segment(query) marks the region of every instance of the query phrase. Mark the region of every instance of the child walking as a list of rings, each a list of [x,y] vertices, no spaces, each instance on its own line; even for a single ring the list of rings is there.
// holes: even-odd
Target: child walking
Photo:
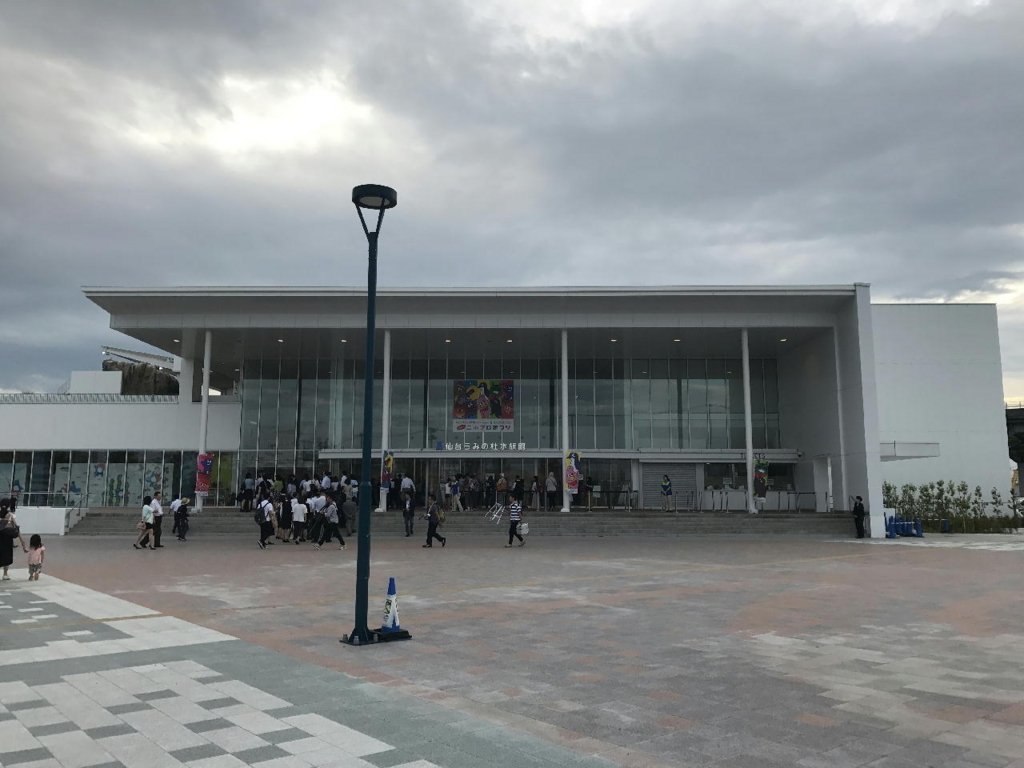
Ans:
[[[45,548],[42,544],[40,534],[33,534],[31,537],[28,552],[28,568],[30,581],[38,581],[43,567]]]

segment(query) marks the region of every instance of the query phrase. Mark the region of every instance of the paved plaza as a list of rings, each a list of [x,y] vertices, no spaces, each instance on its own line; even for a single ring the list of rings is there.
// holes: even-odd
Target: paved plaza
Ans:
[[[135,552],[125,537],[48,537],[46,569],[40,583],[28,583],[23,568],[0,586],[0,765],[39,768],[61,766],[390,766],[456,768],[464,766],[853,766],[954,768],[1024,766],[1024,536],[935,538],[903,543],[788,537],[706,537],[686,539],[531,538],[525,548],[503,549],[501,537],[451,540],[449,547],[423,550],[419,538],[374,542],[372,607],[377,617],[389,575],[397,578],[402,625],[413,633],[413,641],[353,650],[337,641],[350,628],[355,552],[278,543],[264,552],[251,540],[202,536],[201,520],[191,542],[168,541],[160,552]]]

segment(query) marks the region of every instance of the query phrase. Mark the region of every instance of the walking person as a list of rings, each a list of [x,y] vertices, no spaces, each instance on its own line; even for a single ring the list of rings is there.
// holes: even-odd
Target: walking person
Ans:
[[[181,500],[175,516],[175,524],[177,529],[178,541],[186,541],[187,533],[189,529],[189,511],[190,499],[187,497]]]
[[[518,538],[520,547],[524,546],[525,540],[519,531],[519,526],[523,519],[522,505],[519,499],[513,494],[509,508],[509,518],[510,522],[508,543],[504,547],[510,549],[513,545],[513,538]]]
[[[11,580],[7,570],[13,563],[14,540],[17,540],[23,551],[27,551],[19,530],[14,512],[14,505],[13,500],[3,499],[0,503],[0,567],[2,567],[2,580]]]
[[[341,526],[346,531],[345,535],[351,537],[354,531],[353,525],[358,516],[358,507],[354,499],[350,496],[343,496],[341,506]]]
[[[154,549],[153,542],[153,535],[154,519],[153,510],[150,505],[152,500],[151,496],[145,496],[143,500],[143,506],[141,510],[141,519],[142,527],[137,540],[132,544],[135,549]],[[143,544],[143,540],[147,540],[147,544]]]
[[[305,502],[305,495],[300,495],[292,507],[292,524],[294,544],[298,545],[301,541],[305,541],[305,535],[306,517],[308,512],[308,508]]]
[[[178,531],[179,527],[179,511],[181,504],[181,500],[178,494],[175,494],[169,507],[172,515],[173,524],[171,533],[177,535],[180,541],[181,536]]]
[[[274,535],[274,509],[272,504],[266,493],[261,493],[255,514],[255,519],[260,528],[260,537],[258,541],[258,545],[260,549],[265,550],[267,546],[274,543],[268,540]]]
[[[546,494],[546,508],[554,508],[556,503],[556,496],[558,489],[558,483],[553,472],[549,472],[548,476],[545,482]]]
[[[414,496],[416,488],[413,479],[407,474],[401,477],[400,489],[403,494],[408,493]]]
[[[451,489],[452,503],[451,510],[453,511],[466,512],[461,502],[462,492],[462,476],[457,474],[451,484]]]
[[[498,503],[504,506],[508,503],[508,496],[509,484],[503,473],[500,473],[495,486],[497,497],[497,503]]]
[[[857,539],[861,539],[865,538],[865,524],[864,524],[866,513],[862,497],[856,495],[853,510]]]
[[[332,534],[337,536],[340,543],[340,549],[345,551],[346,547],[344,539],[339,528],[339,510],[335,501],[332,497],[328,497],[328,502],[324,512],[325,520],[322,533],[319,542],[314,544],[315,549],[320,550],[323,544],[331,538]]]
[[[403,515],[405,527],[405,536],[409,537],[413,535],[413,526],[415,513],[414,502],[411,491],[407,491],[403,493]]]
[[[28,563],[29,581],[38,581],[43,566],[45,549],[41,541],[41,536],[38,534],[33,534],[30,539],[29,548],[26,550],[28,554]]]
[[[241,490],[242,500],[242,513],[251,513],[255,494],[255,482],[252,476],[251,472],[247,472],[243,481]]]
[[[288,542],[292,532],[293,512],[293,508],[296,502],[293,494],[288,496],[281,502],[278,516],[276,538],[284,542]]]
[[[668,475],[663,475],[663,479],[661,483],[661,494],[662,510],[667,511],[671,510],[671,505],[673,493],[672,484]]]
[[[428,522],[428,529],[426,541],[422,548],[432,548],[432,540],[436,539],[440,541],[443,548],[446,544],[446,537],[440,536],[437,532],[438,527],[442,522],[441,510],[437,502],[436,494],[429,494],[429,506],[425,518]]]
[[[154,548],[162,548],[161,540],[162,532],[162,521],[164,513],[160,500],[161,494],[158,490],[152,495],[152,499],[150,503],[153,513],[153,524]]]

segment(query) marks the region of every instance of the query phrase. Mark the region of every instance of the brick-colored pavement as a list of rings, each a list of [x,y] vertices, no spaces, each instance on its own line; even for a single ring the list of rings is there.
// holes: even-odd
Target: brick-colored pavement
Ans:
[[[245,541],[197,536],[185,544],[170,539],[160,552],[135,552],[130,538],[48,538],[45,572],[333,670],[338,670],[590,754],[631,766],[985,766],[1024,766],[1024,537],[929,539],[920,545],[790,538],[600,539],[534,538],[523,548],[504,549],[502,538],[454,540],[446,549],[422,550],[420,538],[374,542],[372,607],[376,617],[389,575],[398,579],[402,623],[415,640],[359,650],[340,645],[337,638],[350,629],[356,542],[345,552],[279,543],[265,552],[255,548],[255,533]]]

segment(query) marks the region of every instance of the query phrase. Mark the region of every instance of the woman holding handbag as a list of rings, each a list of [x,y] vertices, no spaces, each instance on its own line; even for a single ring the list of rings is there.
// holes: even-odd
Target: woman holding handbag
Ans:
[[[13,500],[3,499],[0,503],[0,567],[2,567],[2,581],[11,580],[8,571],[13,562],[14,542],[16,538],[23,550],[27,551],[18,526],[14,512]]]
[[[141,518],[138,527],[140,531],[138,538],[133,544],[134,549],[146,549],[155,550],[153,533],[154,525],[154,516],[152,507],[150,505],[153,497],[146,495],[143,500],[144,503],[141,512]],[[139,545],[148,537],[148,545]]]

